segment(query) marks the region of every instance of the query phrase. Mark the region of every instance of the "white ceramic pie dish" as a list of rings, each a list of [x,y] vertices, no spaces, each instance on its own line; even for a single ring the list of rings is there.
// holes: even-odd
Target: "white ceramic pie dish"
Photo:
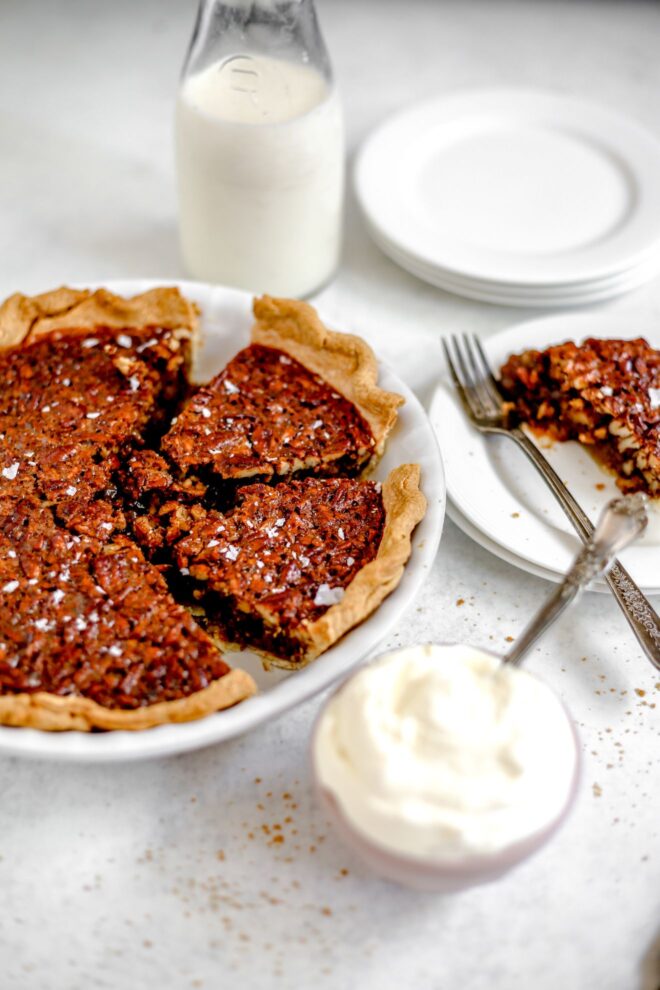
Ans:
[[[426,516],[413,535],[413,551],[399,586],[370,617],[309,666],[297,672],[265,671],[255,654],[229,654],[228,661],[249,671],[256,679],[260,693],[235,707],[197,721],[134,732],[83,733],[79,732],[52,733],[32,729],[0,727],[0,753],[77,762],[108,762],[150,758],[193,750],[237,736],[301,703],[342,677],[374,651],[418,593],[433,562],[442,531],[445,508],[445,483],[441,456],[429,419],[413,393],[388,367],[381,366],[379,382],[384,388],[402,394],[406,401],[374,477],[382,481],[394,466],[412,461],[421,465],[421,487],[429,503]],[[175,284],[202,309],[202,342],[195,359],[194,376],[199,380],[207,380],[249,341],[252,295],[238,290],[178,280],[124,280],[97,283],[120,295],[131,296],[158,285]],[[360,333],[358,326],[341,326],[334,329]]]

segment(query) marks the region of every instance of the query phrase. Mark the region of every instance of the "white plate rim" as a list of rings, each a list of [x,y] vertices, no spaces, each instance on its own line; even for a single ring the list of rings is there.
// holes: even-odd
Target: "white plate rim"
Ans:
[[[630,273],[611,279],[597,289],[584,289],[567,292],[524,292],[487,289],[475,282],[451,276],[418,263],[406,256],[391,245],[384,242],[372,231],[374,241],[392,261],[417,278],[440,289],[462,297],[499,306],[509,306],[519,308],[569,308],[603,303],[640,287],[660,273],[660,253],[650,261],[637,267]]]
[[[432,399],[431,417],[443,450],[448,496],[467,521],[492,542],[502,547],[514,558],[560,574],[566,569],[579,544],[568,523],[565,531],[559,531],[536,516],[530,517],[525,508],[499,477],[488,453],[489,438],[479,433],[469,425],[445,370]],[[498,368],[508,355],[530,347],[543,347],[566,339],[582,339],[587,336],[618,336],[622,338],[646,335],[656,346],[660,345],[660,336],[654,316],[648,312],[630,313],[621,311],[606,313],[567,313],[528,320],[513,325],[483,340],[483,347],[493,368]],[[657,562],[660,551],[644,544],[629,548],[621,554],[621,559],[641,588],[657,594]],[[474,495],[475,488],[467,485],[468,462],[464,458],[469,458],[469,470],[481,471],[481,491],[488,491],[490,501],[481,503]],[[526,521],[512,527],[507,520],[516,512]],[[536,470],[529,464],[524,470],[534,474]],[[548,504],[553,504],[553,497],[548,490]],[[521,467],[526,463],[520,458]]]
[[[0,754],[65,762],[92,763],[124,762],[162,757],[199,749],[234,738],[282,714],[330,686],[373,653],[417,595],[435,559],[444,521],[446,494],[443,462],[435,434],[425,411],[413,392],[386,366],[380,363],[381,381],[385,387],[399,391],[407,399],[400,416],[411,416],[413,428],[423,430],[425,448],[428,440],[428,464],[421,483],[428,503],[426,516],[415,531],[412,554],[400,583],[374,614],[313,663],[276,684],[272,690],[259,694],[231,709],[192,722],[157,727],[139,732],[118,731],[103,733],[66,732],[51,733],[35,729],[0,726]],[[158,286],[175,285],[189,298],[210,309],[212,299],[224,295],[229,305],[250,311],[252,294],[235,289],[178,279],[116,279],[78,283],[78,287],[103,288],[120,295],[133,295]],[[237,342],[236,351],[244,344]]]
[[[642,262],[613,275],[580,283],[552,286],[528,286],[509,283],[494,283],[457,274],[429,265],[409,256],[395,244],[390,241],[366,221],[367,228],[374,241],[392,260],[428,281],[438,280],[467,290],[480,291],[485,297],[514,297],[532,302],[542,299],[578,300],[584,297],[616,291],[620,286],[636,285],[653,278],[660,270],[660,245]]]
[[[467,536],[482,548],[506,563],[534,576],[554,584],[558,584],[564,576],[562,572],[548,569],[516,555],[504,546],[492,540],[468,520],[450,498],[447,498],[446,516]],[[588,591],[598,593],[609,594],[610,590],[607,584],[600,578],[590,585]],[[645,595],[650,596],[660,595],[660,587],[645,588]]]
[[[381,123],[367,137],[358,152],[353,173],[354,185],[359,205],[370,224],[412,258],[450,273],[493,282],[540,286],[566,285],[615,274],[643,260],[660,239],[660,191],[655,180],[660,162],[660,142],[651,131],[608,108],[556,92],[506,87],[459,90],[423,101],[401,111]],[[557,120],[569,130],[579,130],[593,141],[605,147],[637,181],[639,203],[630,222],[595,244],[582,249],[549,256],[542,264],[537,258],[516,256],[514,263],[506,253],[476,251],[473,245],[465,248],[456,240],[442,240],[442,233],[435,232],[430,246],[425,233],[406,214],[404,224],[393,212],[396,206],[397,169],[406,149],[416,134],[443,119],[450,121],[476,114],[514,112],[539,120],[545,118]],[[383,162],[387,163],[388,175],[384,175]]]

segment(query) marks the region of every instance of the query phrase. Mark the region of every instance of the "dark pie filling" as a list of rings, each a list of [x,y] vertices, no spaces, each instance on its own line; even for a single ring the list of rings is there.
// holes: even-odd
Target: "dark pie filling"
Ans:
[[[370,427],[355,406],[297,361],[280,351],[254,343],[241,351],[214,380],[197,391],[161,443],[163,451],[183,474],[212,475],[222,479],[270,480],[300,472],[350,476],[358,472],[373,455],[375,443]]]
[[[529,351],[510,357],[501,370],[502,388],[510,399],[518,417],[538,432],[560,441],[573,439],[587,446],[599,462],[615,472],[618,486],[624,491],[644,491],[653,496],[660,496],[660,353],[640,338],[632,340],[611,340],[589,339],[580,345],[570,342],[551,347],[544,351]]]
[[[129,709],[189,696],[229,670],[209,638],[170,593],[205,607],[207,625],[228,641],[254,646],[294,662],[304,657],[306,627],[329,608],[365,564],[376,556],[385,520],[379,485],[345,478],[322,480],[304,475],[354,475],[374,453],[372,432],[355,407],[305,368],[273,349],[255,346],[245,349],[208,388],[200,390],[159,446],[162,433],[185,393],[187,356],[179,341],[156,329],[126,334],[101,329],[89,335],[65,334],[0,354],[0,372],[4,385],[0,398],[0,694],[44,691],[85,696],[109,708]],[[209,532],[223,526],[240,547],[238,558],[216,553]],[[223,455],[197,456],[210,439],[204,426],[212,419],[193,410],[209,407],[219,420],[210,446],[226,441]],[[298,469],[302,480],[273,486],[279,474]],[[252,483],[262,477],[272,485]]]
[[[176,409],[174,403],[185,379],[186,354],[179,341],[162,330],[148,328],[130,334],[100,329],[88,335],[69,334],[38,340],[28,346],[0,353],[0,378],[3,382],[0,398],[0,493],[40,498],[56,506],[64,522],[72,515],[81,515],[94,499],[116,500],[116,470],[130,451],[155,437]]]
[[[36,502],[3,500],[0,515],[0,694],[45,691],[59,695],[77,694],[110,708],[132,709],[162,701],[175,700],[201,690],[230,670],[214,646],[185,609],[172,599],[159,572],[147,562],[133,542],[120,536],[106,543],[67,532],[56,524],[48,508]]]
[[[385,515],[379,484],[369,481],[311,478],[272,486],[250,485],[240,490],[235,508],[226,513],[211,511],[173,549],[180,572],[192,580],[194,599],[203,606],[209,621],[226,641],[252,646],[289,660],[299,659],[307,648],[306,628],[343,597],[344,591],[360,570],[377,555],[384,527]]]

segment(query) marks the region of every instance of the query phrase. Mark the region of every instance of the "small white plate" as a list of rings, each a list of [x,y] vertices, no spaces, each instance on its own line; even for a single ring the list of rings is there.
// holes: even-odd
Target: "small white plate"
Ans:
[[[410,461],[421,465],[421,484],[428,501],[427,514],[414,533],[412,554],[398,587],[371,616],[318,659],[298,672],[265,671],[255,654],[229,654],[228,661],[249,671],[258,682],[259,694],[235,707],[194,722],[163,726],[140,732],[83,733],[79,732],[48,733],[36,730],[0,727],[0,749],[1,753],[70,761],[103,762],[150,758],[197,749],[238,735],[281,714],[332,684],[374,651],[418,594],[434,561],[442,530],[445,508],[445,483],[441,456],[430,421],[415,395],[389,368],[381,365],[379,383],[386,389],[401,393],[406,401],[374,477],[383,480],[393,467]],[[161,284],[175,284],[201,308],[202,345],[195,362],[195,377],[207,381],[239,350],[249,342],[252,296],[242,291],[192,282],[140,280],[102,282],[110,291],[127,297]],[[359,327],[347,326],[337,329],[359,332]]]
[[[468,422],[446,372],[433,398],[433,421],[443,449],[449,496],[472,526],[517,558],[560,575],[566,571],[580,544],[571,525],[534,467],[509,438],[481,435]],[[580,341],[587,337],[645,337],[657,348],[660,344],[657,320],[649,315],[622,313],[568,314],[524,322],[482,342],[492,368],[497,371],[509,355],[532,347],[540,349],[569,339]],[[582,446],[574,442],[560,443],[535,440],[586,513],[595,521],[605,503],[619,493],[612,476],[602,470]],[[652,504],[650,526],[640,542],[622,553],[620,559],[641,588],[655,594],[660,584],[660,505]]]
[[[556,94],[512,89],[458,92],[425,102],[389,119],[368,137],[359,154],[355,171],[356,194],[371,228],[408,258],[441,272],[506,286],[567,287],[619,274],[646,260],[660,242],[660,141],[640,126],[607,109]]]

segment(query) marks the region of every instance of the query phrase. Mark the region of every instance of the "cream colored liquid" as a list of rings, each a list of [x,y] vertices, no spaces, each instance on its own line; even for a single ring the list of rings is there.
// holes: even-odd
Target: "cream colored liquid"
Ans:
[[[344,171],[343,121],[338,98],[314,68],[260,56],[241,56],[215,64],[183,81],[177,104],[176,135],[181,244],[185,268],[197,279],[245,288],[251,291],[293,296],[307,295],[325,282],[336,268],[340,248]]]

